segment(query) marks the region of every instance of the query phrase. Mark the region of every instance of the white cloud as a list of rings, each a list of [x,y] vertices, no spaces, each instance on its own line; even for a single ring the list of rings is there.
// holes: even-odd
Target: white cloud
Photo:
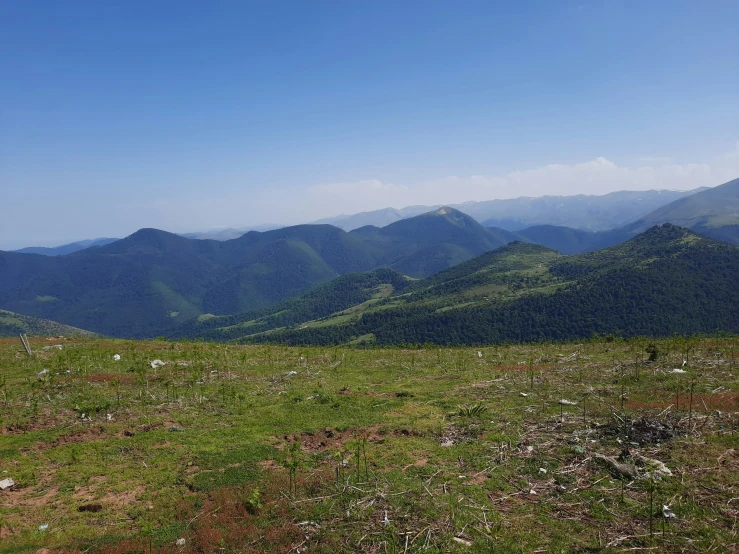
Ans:
[[[711,163],[693,164],[679,164],[655,161],[650,164],[631,166],[620,166],[604,157],[577,164],[551,164],[538,168],[515,171],[499,176],[474,175],[467,177],[452,176],[431,181],[413,187],[373,180],[313,186],[298,194],[300,201],[295,203],[296,210],[287,209],[284,214],[294,221],[303,221],[345,213],[353,213],[389,207],[400,208],[416,204],[432,205],[519,197],[523,196],[601,194],[621,190],[644,190],[657,189],[688,190],[703,186],[716,186],[739,176],[739,142],[735,150],[719,157]]]

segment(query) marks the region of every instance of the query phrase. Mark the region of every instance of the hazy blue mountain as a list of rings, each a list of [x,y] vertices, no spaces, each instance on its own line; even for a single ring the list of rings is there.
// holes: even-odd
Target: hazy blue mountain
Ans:
[[[513,199],[470,202],[448,206],[461,211],[488,227],[498,227],[512,232],[537,225],[552,225],[592,231],[609,230],[623,226],[674,200],[688,196],[705,189],[700,188],[690,191],[652,190],[648,191],[620,191],[602,195],[522,197]],[[383,227],[391,223],[437,209],[440,206],[412,206],[404,209],[385,209],[324,219],[319,223],[328,223],[349,231],[368,225]]]
[[[95,246],[103,246],[120,239],[114,238],[99,238],[74,242],[55,247],[27,247],[14,251],[18,253],[38,254],[48,256],[59,256],[69,254]]]
[[[655,224],[670,223],[691,229],[699,233],[734,244],[739,244],[739,177],[722,185],[707,189],[659,208],[624,227],[624,231],[632,235],[641,232]]]

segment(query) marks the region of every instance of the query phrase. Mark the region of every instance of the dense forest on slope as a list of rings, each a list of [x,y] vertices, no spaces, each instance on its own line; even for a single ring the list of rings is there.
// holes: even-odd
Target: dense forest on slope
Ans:
[[[371,233],[349,233],[328,225],[303,225],[264,232],[253,231],[230,241],[196,240],[153,229],[143,229],[124,239],[106,245],[56,257],[0,252],[0,307],[37,317],[46,318],[116,336],[144,337],[167,333],[185,322],[204,314],[224,315],[257,310],[298,295],[314,286],[342,275],[392,266],[413,277],[422,277],[506,243],[506,239],[495,235],[464,214],[447,209],[423,215]]]
[[[407,288],[348,318],[344,315],[297,327],[253,334],[245,332],[241,340],[248,342],[282,342],[290,344],[336,344],[354,341],[388,344],[486,344],[506,341],[559,340],[589,337],[595,334],[646,335],[662,336],[677,333],[706,333],[718,331],[739,331],[739,291],[734,283],[739,271],[739,248],[710,239],[672,225],[653,228],[625,243],[598,252],[566,257],[539,246],[521,243],[514,243],[422,280],[411,283]],[[209,337],[219,338],[214,330]],[[235,338],[233,334],[220,337]]]
[[[415,279],[422,279],[515,241],[539,244],[568,255],[603,249],[630,239],[649,223],[667,219],[687,222],[702,233],[730,242],[739,242],[739,179],[728,183],[677,200],[626,227],[609,231],[593,232],[554,226],[536,226],[516,232],[484,227],[466,214],[447,207],[393,223],[382,228],[366,226],[348,233],[331,225],[302,225],[263,232],[251,231],[236,239],[223,241],[190,239],[155,229],[144,229],[116,242],[57,257],[0,252],[0,308],[119,337],[146,337],[177,333],[180,326],[205,314],[226,315],[263,310],[294,297],[318,285],[347,274],[389,268]],[[534,276],[504,275],[484,285],[493,290],[537,291],[548,294],[561,287],[565,274],[554,272]],[[464,306],[467,310],[480,303],[485,291],[467,293],[475,298],[461,302],[458,298],[439,300],[446,308]],[[366,310],[397,308],[402,301],[396,296]],[[295,320],[311,317],[309,309]]]

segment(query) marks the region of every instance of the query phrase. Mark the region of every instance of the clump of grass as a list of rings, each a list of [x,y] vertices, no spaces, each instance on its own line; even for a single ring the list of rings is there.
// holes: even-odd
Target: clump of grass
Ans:
[[[481,404],[474,404],[468,405],[460,406],[456,414],[461,417],[479,417],[483,415],[487,412],[487,407]]]

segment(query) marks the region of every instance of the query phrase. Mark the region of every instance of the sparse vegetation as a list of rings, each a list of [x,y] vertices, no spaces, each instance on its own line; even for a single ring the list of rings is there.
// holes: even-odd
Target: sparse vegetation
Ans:
[[[31,338],[35,356],[26,356],[18,340],[0,340],[0,365],[4,370],[0,451],[0,476],[14,479],[15,487],[0,492],[1,552],[35,551],[40,548],[70,552],[272,552],[499,552],[614,552],[648,548],[655,552],[723,552],[736,549],[737,488],[739,484],[736,425],[739,414],[739,382],[733,372],[736,336],[692,337],[689,366],[676,397],[676,385],[685,350],[677,340],[607,339],[573,343],[464,348],[376,349],[220,345],[197,342],[133,342],[78,338],[63,340],[63,349],[42,350],[48,340]],[[664,354],[649,362],[645,349],[651,341]],[[663,505],[676,517],[665,519]],[[152,369],[155,358],[165,363]]]

